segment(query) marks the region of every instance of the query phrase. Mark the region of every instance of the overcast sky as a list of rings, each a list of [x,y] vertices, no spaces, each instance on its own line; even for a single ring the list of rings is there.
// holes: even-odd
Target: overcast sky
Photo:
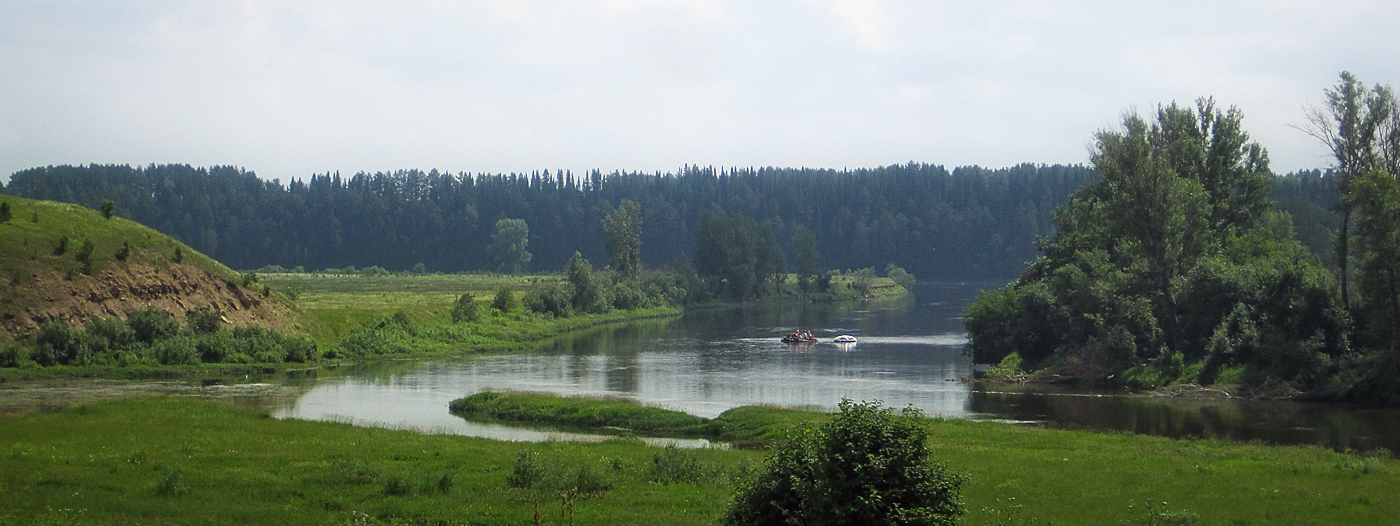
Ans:
[[[907,162],[1000,167],[1021,163],[1085,163],[1092,132],[1115,125],[1126,110],[1150,111],[1156,104],[1210,95],[1245,112],[1245,129],[1269,150],[1276,173],[1329,165],[1322,147],[1290,125],[1303,124],[1303,106],[1318,103],[1343,69],[1369,83],[1400,84],[1399,1],[824,1],[448,1],[336,2],[303,0],[85,2],[6,0],[0,3],[0,177],[35,165],[92,163],[238,165],[269,179],[413,168],[477,172],[517,172],[543,169],[672,171],[685,164],[722,166],[867,167]]]

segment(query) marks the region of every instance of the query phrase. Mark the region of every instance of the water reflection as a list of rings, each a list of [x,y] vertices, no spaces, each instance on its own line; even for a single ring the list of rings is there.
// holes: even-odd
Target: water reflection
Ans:
[[[356,422],[523,440],[550,436],[540,431],[514,433],[456,418],[445,411],[450,400],[485,389],[535,390],[567,395],[620,395],[710,418],[741,404],[833,407],[840,399],[879,400],[892,407],[915,406],[930,414],[949,417],[995,419],[1179,437],[1192,436],[1364,449],[1383,447],[1400,452],[1400,411],[1282,402],[1167,399],[1038,387],[981,389],[961,380],[972,375],[973,365],[962,353],[961,309],[976,296],[976,285],[921,286],[917,296],[860,305],[792,304],[692,310],[680,319],[651,320],[584,331],[551,340],[534,353],[429,363],[402,362],[347,368],[293,381],[307,390],[301,397],[276,400],[275,416],[320,419],[351,419]],[[814,345],[790,346],[777,341],[794,328],[810,328],[823,342]],[[857,346],[838,346],[829,340],[840,333],[859,337]]]

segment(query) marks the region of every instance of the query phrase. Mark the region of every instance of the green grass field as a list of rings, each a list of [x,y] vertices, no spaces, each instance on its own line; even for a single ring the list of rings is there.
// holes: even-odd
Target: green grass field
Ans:
[[[366,324],[403,310],[413,322],[428,325],[450,322],[450,306],[463,294],[472,293],[480,302],[488,303],[498,290],[508,286],[520,297],[540,286],[554,283],[564,278],[555,275],[447,274],[402,274],[378,276],[366,276],[351,274],[282,273],[259,275],[260,281],[278,292],[295,291],[294,307],[303,318],[303,325],[321,347],[334,345],[353,330]]]
[[[735,450],[670,451],[623,439],[594,444],[566,443],[527,444],[306,421],[280,420],[222,403],[176,398],[139,398],[76,407],[64,411],[7,419],[0,428],[0,524],[530,524],[533,502],[528,493],[507,487],[506,480],[521,452],[535,451],[543,463],[567,478],[586,470],[593,481],[610,487],[605,492],[575,502],[575,524],[714,524],[727,505],[737,477],[753,473],[761,463],[762,452]],[[933,454],[951,469],[970,475],[962,493],[969,512],[963,524],[1148,524],[1144,501],[1159,509],[1195,512],[1205,525],[1392,524],[1400,514],[1400,501],[1389,497],[1400,490],[1400,462],[1386,458],[1364,458],[1313,448],[1279,447],[1020,427],[990,422],[928,420]],[[558,499],[548,495],[542,508],[545,524],[567,524]],[[807,421],[811,414],[761,407],[790,421]],[[685,462],[658,462],[669,455],[683,455]]]

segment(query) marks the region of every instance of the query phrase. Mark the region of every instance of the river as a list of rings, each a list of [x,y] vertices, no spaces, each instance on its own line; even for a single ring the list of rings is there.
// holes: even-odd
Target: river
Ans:
[[[263,401],[274,416],[329,420],[515,440],[596,440],[600,437],[465,421],[446,412],[448,401],[483,389],[544,391],[558,394],[623,396],[709,418],[739,405],[762,404],[832,408],[844,397],[860,401],[877,400],[894,407],[913,405],[930,415],[1179,437],[1193,436],[1287,444],[1312,444],[1335,448],[1400,450],[1400,410],[1274,401],[1196,400],[1129,395],[1123,392],[1043,387],[992,386],[967,382],[975,367],[961,351],[966,339],[959,314],[981,287],[969,284],[920,285],[912,296],[861,304],[784,304],[691,310],[678,319],[648,320],[599,328],[551,340],[534,353],[425,362],[394,362],[350,367],[288,379],[296,394]],[[822,342],[797,346],[780,343],[779,337],[798,327],[812,330]],[[839,334],[852,334],[860,340],[854,346],[829,343]]]

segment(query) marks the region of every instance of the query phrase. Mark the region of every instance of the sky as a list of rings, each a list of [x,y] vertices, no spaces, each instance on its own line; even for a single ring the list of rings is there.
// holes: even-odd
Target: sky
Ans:
[[[682,166],[855,168],[914,162],[948,166],[1087,163],[1093,132],[1115,127],[1126,112],[1150,113],[1159,104],[1209,97],[1243,111],[1245,130],[1269,151],[1275,173],[1330,166],[1324,147],[1297,128],[1345,69],[1369,84],[1400,85],[1400,1],[1130,1],[584,0],[572,1],[103,1],[5,0],[0,3],[0,177],[34,166],[89,163],[235,165],[283,182],[317,173],[408,169],[485,173],[569,170],[675,171]]]

